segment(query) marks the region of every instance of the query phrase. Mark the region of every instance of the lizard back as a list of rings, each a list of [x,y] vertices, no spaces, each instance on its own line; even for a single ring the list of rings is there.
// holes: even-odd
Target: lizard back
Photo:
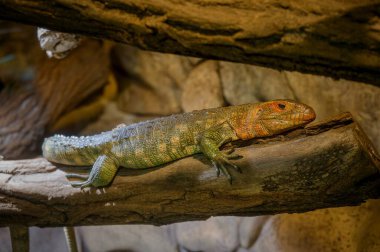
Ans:
[[[69,165],[92,165],[100,155],[106,155],[111,158],[120,166],[131,168],[145,168],[159,165],[201,152],[201,146],[199,141],[205,132],[215,141],[222,143],[239,139],[250,139],[256,137],[262,137],[277,134],[290,129],[304,125],[315,118],[315,113],[309,106],[289,100],[278,100],[267,102],[201,110],[159,118],[126,126],[119,126],[110,131],[91,136],[81,137],[67,137],[58,135],[45,139],[43,146],[43,154],[48,160]],[[226,123],[221,129],[215,129],[212,134],[212,128]]]
[[[129,125],[116,127],[113,130],[90,136],[83,136],[81,137],[56,135],[45,139],[43,146],[43,156],[49,160],[55,162],[70,165],[92,165],[99,155],[112,153],[117,158],[120,165],[129,168],[144,168],[158,165],[200,152],[197,140],[204,131],[229,119],[237,117],[249,109],[247,105],[240,106],[234,106],[202,110],[168,116]]]

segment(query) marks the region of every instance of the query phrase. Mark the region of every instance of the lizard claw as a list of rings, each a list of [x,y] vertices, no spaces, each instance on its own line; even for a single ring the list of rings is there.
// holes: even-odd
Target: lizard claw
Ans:
[[[230,159],[238,159],[244,157],[238,154],[232,152],[236,151],[235,150],[235,149],[233,146],[232,148],[227,150],[227,151],[222,154],[225,157],[223,158]]]
[[[215,169],[216,169],[217,177],[221,176],[220,175],[220,169],[218,168],[218,164],[214,161],[212,159],[212,163]]]
[[[235,150],[235,148],[233,147],[229,148],[231,149],[227,149],[225,153],[229,155],[230,154],[232,154]]]
[[[243,157],[244,156],[242,156],[238,154],[229,154],[227,155],[226,153],[225,157],[230,160],[231,159],[239,159]]]
[[[69,182],[71,186],[75,187],[79,187],[82,188],[87,187],[91,185],[91,182],[89,182],[89,177],[88,175],[72,174],[65,174],[66,178],[75,178],[83,180],[85,180],[86,181],[78,182]]]
[[[71,186],[74,187],[79,187],[81,188],[88,187],[92,184],[90,183],[92,182],[86,181],[82,182],[70,182]]]
[[[87,180],[89,176],[88,175],[72,174],[66,174],[66,176],[65,174],[66,178],[76,178],[84,180]]]
[[[232,163],[229,159],[234,159],[239,158],[242,156],[235,154],[227,154],[221,153],[221,154],[214,158],[212,161],[213,166],[216,168],[217,172],[217,176],[219,177],[221,171],[226,177],[227,177],[231,185],[232,183],[232,177],[229,172],[227,168],[227,166],[229,166],[233,168],[240,173],[242,173],[242,171],[240,167]]]
[[[213,161],[214,167],[215,167],[217,171],[217,175],[219,178],[220,172],[220,171],[227,177],[231,185],[232,183],[232,178],[230,174],[227,169],[223,163],[224,162],[217,161]]]
[[[242,158],[243,156],[240,155],[232,152],[235,150],[233,148],[231,152],[231,150],[226,153],[223,153],[221,158],[223,162],[234,168],[234,169],[240,173],[242,173],[242,171],[240,167],[236,165],[229,161],[229,160],[233,160]]]

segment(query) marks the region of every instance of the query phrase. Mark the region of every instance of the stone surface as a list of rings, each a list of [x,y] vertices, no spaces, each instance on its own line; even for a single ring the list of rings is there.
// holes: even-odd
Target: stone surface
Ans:
[[[223,91],[225,98],[229,104],[236,105],[248,103],[252,103],[270,100],[287,98],[288,99],[293,99],[295,98],[291,89],[287,84],[286,80],[286,76],[282,75],[281,72],[271,69],[242,64],[220,61],[219,64],[220,68],[219,69],[221,82],[223,87]]]
[[[130,225],[128,226],[114,225],[112,226],[97,226],[81,227],[77,228],[77,232],[82,245],[82,251],[100,252],[107,251],[126,251],[145,252],[149,251],[162,252],[177,252],[176,244],[171,243],[168,235],[163,228],[145,225]]]
[[[8,252],[12,251],[10,236],[10,233],[8,228],[7,227],[4,227],[0,228],[0,251],[3,252]]]
[[[142,82],[137,80],[125,79],[127,78],[119,79],[118,83],[124,84],[128,83],[122,91],[121,94],[117,100],[117,106],[122,110],[128,113],[140,114],[145,115],[168,115],[174,113],[178,113],[180,110],[175,101],[171,100],[169,97],[168,101],[165,96],[156,91]]]
[[[181,88],[189,73],[193,67],[200,60],[195,58],[190,58],[167,54],[142,51],[132,47],[119,45],[115,48],[114,53],[116,63],[125,74],[126,78],[122,79],[120,84],[127,88],[118,99],[119,108],[130,113],[167,115],[181,112],[180,100]],[[147,103],[152,98],[154,101]]]
[[[311,252],[324,251],[379,251],[380,247],[380,221],[378,214],[380,207],[379,201],[372,200],[358,207],[348,207],[328,209],[323,209],[303,214],[286,214],[271,216],[262,229],[261,233],[256,242],[250,249],[250,251],[261,251],[265,252],[276,251],[292,251],[296,252],[307,251]]]
[[[188,222],[173,224],[172,228],[174,228],[177,241],[180,245],[189,251],[213,251],[218,252],[233,251],[239,247],[239,226],[241,217],[214,217],[204,221],[200,221]]]
[[[115,102],[111,102],[106,105],[103,113],[99,117],[96,121],[86,126],[81,132],[81,134],[86,135],[96,134],[97,133],[110,130],[114,128],[118,125],[123,123],[127,125],[154,118],[150,116],[139,116],[132,114],[125,113],[120,110]]]
[[[220,107],[224,105],[224,101],[220,79],[218,75],[218,66],[217,62],[213,61],[205,61],[196,66],[191,72],[185,82],[182,88],[182,96],[181,100],[182,108],[184,112],[189,112],[195,110],[210,108]]]
[[[240,221],[239,230],[239,236],[240,244],[241,248],[247,249],[254,245],[260,235],[263,228],[265,224],[270,218],[270,216],[260,216],[256,217],[242,217]]]
[[[52,252],[50,251],[59,252],[64,252],[68,251],[65,240],[64,234],[62,228],[42,228],[32,227],[29,229],[30,239],[30,252]],[[9,229],[7,228],[0,228],[0,252],[11,252],[12,250]]]

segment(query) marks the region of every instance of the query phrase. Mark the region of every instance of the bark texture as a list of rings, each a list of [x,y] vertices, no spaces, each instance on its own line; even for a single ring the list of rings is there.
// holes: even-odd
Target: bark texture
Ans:
[[[200,57],[219,59],[259,65],[284,70],[292,70],[360,81],[380,85],[380,74],[379,70],[380,62],[379,46],[380,34],[380,0],[365,0],[361,1],[351,0],[313,0],[309,1],[297,0],[280,1],[276,0],[247,0],[243,1],[233,0],[223,1],[195,0],[187,1],[169,0],[57,0],[53,1],[35,0],[0,0],[0,18],[39,26],[61,31],[75,33],[113,40],[137,46],[144,49]]]
[[[370,198],[378,198],[380,194],[379,158],[369,141],[348,113],[328,121],[308,126],[307,128],[290,132],[283,137],[278,136],[259,142],[255,141],[237,149],[237,153],[245,157],[235,162],[243,169],[243,174],[233,173],[234,180],[231,186],[225,177],[218,178],[215,171],[201,154],[186,158],[158,168],[134,171],[125,169],[116,178],[110,187],[99,189],[82,189],[72,188],[64,176],[66,172],[73,172],[72,168],[59,168],[42,158],[26,160],[0,162],[0,226],[23,224],[33,226],[57,226],[140,223],[160,225],[175,222],[202,219],[218,215],[235,215],[250,216],[279,213],[302,212],[320,208],[351,205],[357,205]]]

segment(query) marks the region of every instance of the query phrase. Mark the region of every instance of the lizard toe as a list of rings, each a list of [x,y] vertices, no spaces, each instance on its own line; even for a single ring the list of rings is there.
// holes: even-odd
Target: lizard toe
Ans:
[[[216,162],[212,160],[213,167],[216,169],[216,172],[218,178],[220,175],[220,168],[219,168],[217,163]]]
[[[66,178],[76,178],[84,180],[87,180],[89,176],[88,175],[72,174],[66,174],[66,176],[65,174]]]
[[[218,158],[220,159],[213,160],[212,162],[217,171],[217,175],[219,178],[220,172],[224,173],[222,174],[227,177],[231,184],[232,180],[232,178],[226,166],[226,163],[228,166],[228,161],[226,162],[227,161],[223,158]]]
[[[73,187],[80,188],[78,187],[83,188],[83,186],[84,186],[86,182],[70,182],[70,185]]]
[[[225,155],[225,158],[228,159],[239,159],[243,157],[244,156],[242,156],[238,154],[234,154],[236,153],[233,154]]]

